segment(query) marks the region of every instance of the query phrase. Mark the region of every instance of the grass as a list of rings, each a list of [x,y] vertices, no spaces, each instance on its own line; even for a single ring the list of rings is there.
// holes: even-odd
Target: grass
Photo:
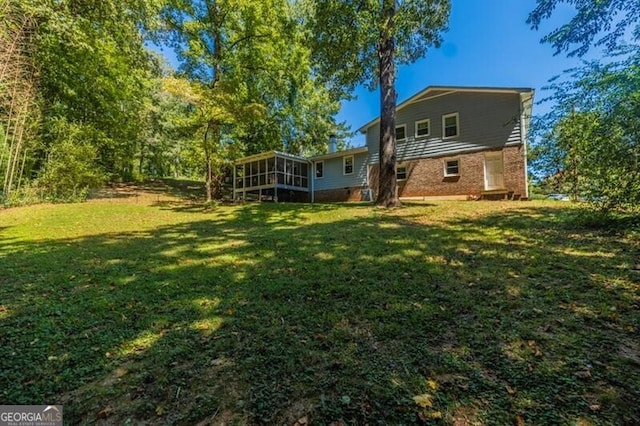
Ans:
[[[640,238],[633,230],[601,231],[572,225],[576,213],[567,202],[435,202],[386,211],[362,205],[255,204],[207,207],[158,185],[135,190],[116,188],[102,199],[82,204],[46,205],[0,210],[0,404],[63,404],[68,423],[233,424],[458,424],[640,424]]]

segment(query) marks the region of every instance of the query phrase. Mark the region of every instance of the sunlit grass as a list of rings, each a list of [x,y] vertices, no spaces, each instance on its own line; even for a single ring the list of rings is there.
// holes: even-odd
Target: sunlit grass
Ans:
[[[0,211],[0,402],[16,404],[64,403],[66,419],[73,423],[197,424],[202,421],[242,424],[292,424],[305,417],[314,424],[415,424],[423,421],[455,424],[463,419],[470,424],[572,424],[579,420],[600,424],[640,424],[637,402],[640,398],[639,273],[640,244],[636,232],[604,231],[576,226],[574,206],[565,202],[440,202],[408,203],[400,209],[386,210],[364,205],[255,204],[206,207],[165,194],[137,192],[135,196],[67,205],[46,205]]]

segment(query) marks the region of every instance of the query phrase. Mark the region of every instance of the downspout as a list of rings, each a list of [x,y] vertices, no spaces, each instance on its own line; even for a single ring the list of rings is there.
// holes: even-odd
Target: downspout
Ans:
[[[525,198],[529,200],[529,191],[528,168],[528,163],[527,144],[526,137],[528,129],[526,127],[526,109],[524,105],[524,101],[521,97],[521,125],[520,127],[521,139],[523,146],[524,165],[525,185]],[[532,94],[530,100],[533,101]]]

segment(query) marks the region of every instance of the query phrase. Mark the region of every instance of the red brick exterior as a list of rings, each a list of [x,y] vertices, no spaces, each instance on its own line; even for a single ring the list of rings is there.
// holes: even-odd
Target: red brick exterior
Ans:
[[[366,187],[353,187],[334,189],[328,190],[316,191],[314,195],[314,202],[335,202],[358,201],[362,201],[362,190],[366,189]]]
[[[484,171],[485,151],[451,156],[408,161],[399,163],[407,167],[407,179],[398,183],[398,197],[445,196],[466,196],[472,198],[481,198],[485,192]],[[502,148],[504,171],[504,190],[514,198],[526,198],[526,188],[524,146]],[[459,176],[449,177],[444,176],[445,161],[459,159]],[[370,187],[377,193],[378,181],[378,165],[371,167],[369,178]]]

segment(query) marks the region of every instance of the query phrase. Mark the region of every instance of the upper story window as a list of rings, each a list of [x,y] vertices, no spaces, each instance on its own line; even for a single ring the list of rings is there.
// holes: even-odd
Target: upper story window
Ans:
[[[443,138],[449,138],[459,136],[459,113],[453,113],[451,114],[443,115],[442,120],[443,134]]]
[[[315,163],[315,175],[316,179],[319,179],[324,177],[324,161],[319,161]]]
[[[446,160],[445,162],[445,166],[444,173],[445,177],[454,176],[459,176],[459,159],[452,159],[450,160]]]
[[[415,126],[415,136],[417,137],[428,136],[430,135],[430,122],[429,118],[424,120],[416,121]]]
[[[406,126],[407,125],[403,124],[395,127],[395,137],[396,141],[400,141],[406,139]]]
[[[349,155],[351,156],[347,156],[343,157],[343,173],[344,175],[348,175],[353,174],[354,168],[354,155]]]

